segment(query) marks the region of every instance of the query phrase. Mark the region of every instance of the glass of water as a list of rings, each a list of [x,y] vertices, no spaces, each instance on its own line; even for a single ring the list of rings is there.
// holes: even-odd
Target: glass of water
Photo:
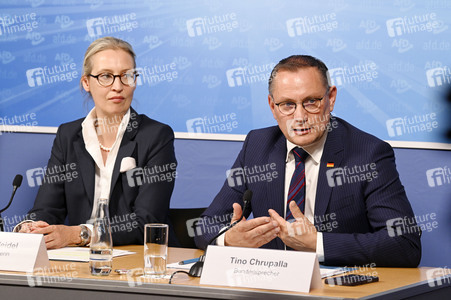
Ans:
[[[156,278],[160,278],[164,276],[166,271],[166,266],[168,246],[168,224],[152,223],[150,224],[146,224],[144,228],[144,276],[149,277]]]

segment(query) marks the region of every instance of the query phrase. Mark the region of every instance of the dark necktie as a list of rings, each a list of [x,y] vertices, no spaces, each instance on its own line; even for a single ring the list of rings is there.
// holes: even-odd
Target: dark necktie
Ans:
[[[305,160],[308,156],[308,153],[301,148],[297,147],[292,150],[295,160],[295,170],[292,177],[290,184],[287,200],[287,205],[286,220],[294,219],[289,208],[289,203],[295,200],[302,213],[304,213],[305,207]]]

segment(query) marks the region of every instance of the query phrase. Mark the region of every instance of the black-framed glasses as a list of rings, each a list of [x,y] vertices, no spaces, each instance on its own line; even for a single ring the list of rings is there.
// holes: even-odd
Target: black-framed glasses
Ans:
[[[301,102],[302,107],[308,112],[311,113],[317,113],[320,111],[321,105],[321,100],[323,100],[328,93],[330,89],[331,88],[327,88],[327,90],[325,94],[321,98],[317,98],[307,99]],[[288,101],[283,101],[285,102],[275,103],[275,104],[278,108],[280,112],[284,115],[288,116],[293,114],[296,110],[298,105],[296,102]],[[271,96],[274,102],[275,102],[273,97]]]
[[[118,77],[123,85],[130,86],[135,86],[136,78],[140,75],[135,71],[133,72],[125,72],[119,75],[115,75],[110,73],[101,73],[97,75],[87,74],[90,76],[97,79],[98,82],[101,86],[106,87],[112,86],[114,82],[116,77]]]

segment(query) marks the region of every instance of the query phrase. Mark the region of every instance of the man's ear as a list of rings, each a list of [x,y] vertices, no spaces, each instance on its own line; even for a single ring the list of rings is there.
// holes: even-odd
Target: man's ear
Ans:
[[[336,100],[337,90],[336,86],[332,86],[329,95],[329,102],[330,112],[332,112],[334,108],[335,100]]]
[[[274,119],[276,119],[277,120],[275,112],[275,104],[273,100],[272,101],[272,97],[269,93],[268,95],[268,103],[273,114]]]

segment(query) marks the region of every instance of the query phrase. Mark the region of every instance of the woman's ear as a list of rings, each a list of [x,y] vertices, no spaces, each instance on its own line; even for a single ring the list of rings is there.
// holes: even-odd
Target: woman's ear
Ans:
[[[89,93],[90,91],[89,81],[87,76],[85,75],[83,75],[81,79],[84,90]]]

